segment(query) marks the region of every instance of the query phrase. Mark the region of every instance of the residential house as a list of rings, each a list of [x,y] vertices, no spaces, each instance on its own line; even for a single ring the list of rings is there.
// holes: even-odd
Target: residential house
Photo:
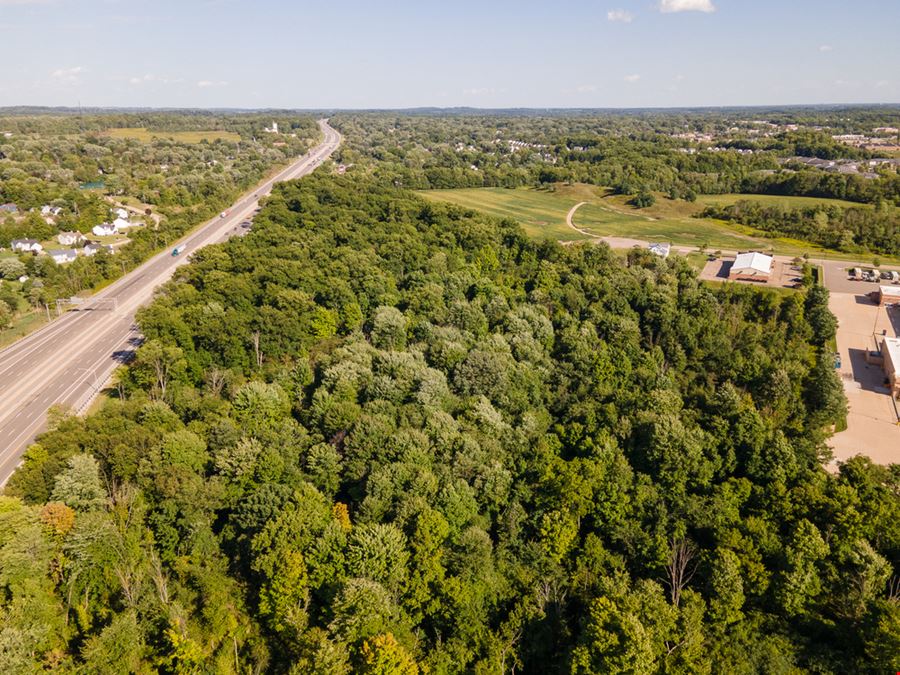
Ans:
[[[113,226],[120,230],[127,229],[133,226],[133,223],[132,223],[126,219],[120,218],[116,218],[113,222]]]
[[[666,242],[667,243],[649,243],[648,250],[653,254],[659,256],[665,259],[669,256],[671,247],[670,243]]]
[[[48,253],[53,260],[58,264],[64,264],[72,262],[77,258],[77,251],[73,249],[56,249],[48,251]]]
[[[118,218],[126,220],[129,218],[129,213],[126,209],[122,208],[116,208],[114,211],[117,217]]]
[[[58,216],[62,212],[62,208],[58,206],[47,205],[43,205],[40,211],[42,216],[47,217],[53,217]]]
[[[771,256],[756,252],[747,252],[738,254],[729,272],[729,279],[736,280],[767,281],[771,274],[773,259]]]
[[[93,234],[97,236],[108,236],[118,234],[118,227],[113,223],[108,223],[104,222],[92,228]]]
[[[11,247],[13,251],[38,253],[42,251],[43,249],[42,245],[36,239],[15,239],[11,241]]]
[[[0,206],[0,211],[12,214],[18,213],[19,210],[17,205],[14,203],[5,203]]]
[[[82,248],[82,254],[89,257],[94,255],[100,251],[105,249],[108,253],[112,254],[114,251],[113,247],[109,245],[103,245],[94,242],[90,242]]]
[[[57,240],[61,245],[68,246],[79,245],[84,241],[84,237],[82,233],[75,231],[69,232],[60,232],[57,236]]]

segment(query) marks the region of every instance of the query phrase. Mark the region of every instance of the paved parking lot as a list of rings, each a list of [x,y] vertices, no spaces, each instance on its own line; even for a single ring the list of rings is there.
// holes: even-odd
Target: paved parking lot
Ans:
[[[840,373],[849,405],[848,426],[846,430],[834,435],[829,442],[837,462],[861,453],[882,464],[900,462],[900,429],[896,407],[885,386],[885,376],[880,366],[866,364],[865,353],[876,348],[875,335],[897,336],[900,325],[900,309],[877,306],[864,295],[831,292],[829,307],[838,319],[837,343],[841,361]]]
[[[820,261],[824,274],[824,285],[832,292],[856,294],[864,294],[878,290],[879,285],[889,285],[893,282],[881,279],[877,282],[866,282],[854,280],[849,277],[849,271],[854,265],[846,262],[830,261]],[[881,270],[888,270],[893,268],[882,267]]]

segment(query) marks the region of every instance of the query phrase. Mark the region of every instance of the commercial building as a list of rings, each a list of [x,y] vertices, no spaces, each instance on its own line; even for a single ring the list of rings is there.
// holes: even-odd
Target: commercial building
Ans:
[[[896,303],[900,303],[900,287],[880,285],[877,296],[879,305],[891,304]]]
[[[768,281],[772,271],[773,257],[756,252],[739,253],[729,271],[729,279],[735,280]]]
[[[880,352],[883,360],[883,367],[885,375],[888,381],[888,387],[893,398],[900,398],[900,338],[885,336],[882,340]]]

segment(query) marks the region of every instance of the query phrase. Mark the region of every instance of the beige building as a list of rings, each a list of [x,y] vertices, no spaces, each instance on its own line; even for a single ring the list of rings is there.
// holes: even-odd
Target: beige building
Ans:
[[[878,304],[883,305],[891,303],[900,303],[900,287],[880,285],[878,293]]]
[[[894,398],[900,398],[900,338],[885,336],[882,341],[880,352],[883,360],[883,369],[888,381],[888,386]]]

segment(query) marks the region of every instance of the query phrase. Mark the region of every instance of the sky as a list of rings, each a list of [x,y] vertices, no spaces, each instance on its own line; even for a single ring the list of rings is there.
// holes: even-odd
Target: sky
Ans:
[[[23,105],[130,107],[345,108],[400,108],[430,106],[597,108],[900,102],[900,0],[442,0],[75,0],[0,0],[0,106]]]

